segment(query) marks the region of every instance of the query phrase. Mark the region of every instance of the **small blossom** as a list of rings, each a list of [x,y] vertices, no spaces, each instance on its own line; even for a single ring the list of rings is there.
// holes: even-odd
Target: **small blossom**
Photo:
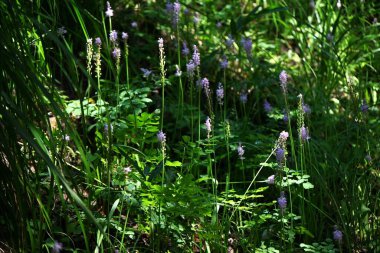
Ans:
[[[375,17],[374,16],[372,23],[372,24],[376,25],[378,23],[378,19]]]
[[[208,133],[209,136],[209,132],[210,133],[212,128],[210,116],[209,118],[208,116],[205,122],[206,129]]]
[[[280,141],[285,142],[286,142],[287,138],[289,137],[289,133],[285,131],[282,131],[279,136]]]
[[[194,71],[196,67],[192,59],[191,61],[190,59],[189,63],[186,64],[187,72],[190,77],[192,77],[194,75]]]
[[[241,41],[242,44],[245,50],[248,57],[251,57],[252,45],[252,40],[249,38],[243,38]]]
[[[263,105],[264,107],[264,111],[268,113],[271,111],[272,111],[272,107],[270,103],[266,100],[265,100]]]
[[[188,47],[187,48],[187,43],[185,42],[183,42],[182,54],[186,56],[189,55],[190,51]]]
[[[162,51],[164,47],[164,43],[163,38],[159,38],[158,41],[160,51],[161,49]]]
[[[108,16],[109,18],[113,16],[113,14],[114,16],[113,11],[109,2],[107,0],[107,9],[105,13],[107,18]]]
[[[300,134],[302,142],[303,141],[308,141],[310,138],[308,133],[308,129],[303,126],[302,126],[300,130]]]
[[[127,41],[129,36],[128,37],[128,33],[124,32],[122,32],[122,38],[125,43]]]
[[[337,7],[339,10],[342,6],[341,1],[339,0],[337,2]]]
[[[310,8],[314,10],[315,8],[315,4],[314,0],[310,0],[309,5]]]
[[[152,74],[152,71],[144,68],[140,68],[140,69],[143,73],[143,75],[146,79],[147,78]]]
[[[339,243],[341,243],[343,238],[343,233],[339,230],[337,226],[335,224],[333,234],[333,239]]]
[[[181,7],[180,3],[177,0],[173,5],[173,16],[172,23],[173,21],[173,26],[176,26],[178,24],[179,20],[180,9]]]
[[[63,248],[63,244],[57,241],[55,241],[53,246],[52,251],[54,253],[59,253]]]
[[[117,31],[113,30],[114,31],[111,31],[110,35],[109,33],[109,38],[112,43],[116,44],[117,42],[117,38],[118,36]]]
[[[248,100],[248,94],[246,92],[242,92],[240,95],[240,98],[239,98],[241,102],[241,103],[246,104]]]
[[[221,60],[220,65],[222,69],[226,69],[228,66],[228,61],[225,56],[222,61]]]
[[[302,105],[303,112],[308,115],[311,114],[311,109],[309,105],[304,103]]]
[[[277,148],[276,151],[276,159],[279,164],[283,164],[282,163],[285,157],[285,150],[282,148]]]
[[[283,70],[282,70],[279,76],[279,78],[281,86],[283,93],[286,93],[287,89],[288,76],[286,72]]]
[[[166,6],[166,10],[168,14],[172,14],[173,8],[173,3],[172,3],[169,1],[167,1]]]
[[[133,28],[137,28],[138,25],[136,21],[132,21],[134,22],[131,22],[131,27]]]
[[[363,113],[367,113],[369,108],[368,104],[367,104],[365,99],[363,99],[362,103],[360,107],[360,108]]]
[[[239,143],[239,145],[237,149],[238,154],[241,160],[245,159],[244,158],[243,156],[245,152],[244,148],[245,147],[240,144],[242,143]]]
[[[218,83],[218,87],[216,91],[216,97],[219,104],[221,105],[223,104],[224,92],[223,85],[220,83]]]
[[[117,60],[119,60],[121,56],[121,52],[119,48],[116,47],[116,49],[115,47],[112,53],[113,58]]]
[[[182,74],[182,72],[177,64],[176,66],[175,64],[176,70],[175,76],[180,77]]]
[[[192,58],[193,62],[195,65],[196,66],[200,66],[200,54],[196,45],[193,45],[193,54]]]
[[[282,211],[286,208],[287,204],[287,200],[283,191],[280,194],[280,196],[277,200],[279,206]]]
[[[216,26],[217,28],[221,28],[222,26],[222,22],[218,21],[220,22],[217,22]]]
[[[123,170],[126,175],[130,173],[131,171],[132,173],[132,168],[128,166],[129,167],[125,167]]]
[[[95,37],[95,45],[98,47],[100,47],[102,43],[101,39],[99,38],[101,37],[97,37],[96,39]]]
[[[166,142],[166,134],[162,132],[164,131],[160,130],[157,134],[157,138],[160,143],[162,144]]]
[[[231,48],[234,42],[234,40],[231,34],[227,36],[229,37],[228,38],[225,43],[226,43],[227,48]]]
[[[57,33],[59,37],[60,36],[63,37],[67,32],[68,31],[64,28],[66,27],[61,27],[57,29]]]
[[[275,175],[272,175],[268,177],[266,181],[269,185],[273,185],[275,182]]]
[[[368,162],[371,162],[372,160],[372,156],[371,158],[370,154],[368,154],[365,156],[365,160]]]
[[[65,135],[64,138],[65,141],[68,142],[70,141],[70,136],[69,135]]]
[[[209,80],[207,78],[203,78],[201,82],[202,88],[203,88],[205,93],[207,97],[209,97],[211,92],[210,89],[209,84]]]

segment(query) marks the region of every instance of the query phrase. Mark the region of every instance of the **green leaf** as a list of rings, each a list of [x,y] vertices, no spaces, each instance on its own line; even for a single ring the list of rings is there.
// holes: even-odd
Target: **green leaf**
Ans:
[[[178,161],[170,162],[172,161],[166,161],[165,166],[174,167],[178,167],[182,166],[182,163]]]
[[[310,189],[314,188],[314,185],[309,182],[305,182],[307,183],[303,183],[303,188],[306,189]]]

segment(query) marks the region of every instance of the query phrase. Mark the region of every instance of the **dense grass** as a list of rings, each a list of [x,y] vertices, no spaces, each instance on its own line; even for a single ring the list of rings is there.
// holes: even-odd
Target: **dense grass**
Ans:
[[[378,100],[380,59],[379,28],[377,21],[380,5],[370,1],[229,1],[182,1],[176,2],[111,0],[109,7],[104,1],[18,1],[4,0],[0,5],[1,58],[0,129],[0,184],[2,188],[0,214],[0,249],[6,252],[321,252],[380,252],[379,104]]]

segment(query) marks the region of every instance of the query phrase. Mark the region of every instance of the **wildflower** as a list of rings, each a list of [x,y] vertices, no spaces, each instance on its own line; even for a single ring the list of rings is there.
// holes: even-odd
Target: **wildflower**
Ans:
[[[65,141],[68,142],[70,141],[70,136],[69,135],[65,135],[64,138]]]
[[[108,17],[111,18],[114,14],[113,15],[113,11],[109,2],[107,0],[107,9],[105,13],[107,18]]]
[[[55,241],[53,246],[52,251],[54,253],[59,253],[63,248],[63,244],[57,241]]]
[[[244,104],[246,104],[248,100],[248,96],[247,98],[248,94],[245,92],[244,92],[240,94],[240,101]]]
[[[287,204],[287,200],[283,191],[280,193],[280,197],[277,200],[279,206],[282,211],[284,211],[285,207],[286,209]]]
[[[169,1],[167,1],[166,6],[166,10],[168,14],[171,14],[173,10],[173,4]]]
[[[205,124],[207,132],[207,138],[210,138],[210,134],[212,130],[211,120],[208,116],[205,122]]]
[[[158,41],[160,51],[163,50],[164,46],[163,38],[159,38]]]
[[[372,23],[372,24],[376,25],[378,23],[378,19],[375,17],[374,16]]]
[[[216,26],[217,28],[221,28],[222,26],[222,22],[218,21],[220,22],[217,22]]]
[[[143,73],[143,75],[146,79],[147,78],[151,75],[152,71],[144,68],[140,68],[140,69]]]
[[[176,70],[175,76],[180,77],[182,74],[182,72],[177,64],[176,66],[175,64]]]
[[[189,63],[186,64],[187,72],[190,77],[192,77],[194,75],[194,71],[196,67],[192,59],[191,61],[190,59]]]
[[[288,76],[286,72],[287,71],[282,70],[279,76],[279,78],[282,90],[284,94],[285,94],[287,90],[287,86]]]
[[[132,168],[128,166],[129,167],[125,167],[123,170],[126,175],[128,175],[131,171],[132,173]]]
[[[68,33],[66,32],[68,31],[64,28],[66,27],[61,26],[63,27],[58,28],[57,31],[58,36],[64,37],[64,34]]]
[[[342,6],[341,1],[339,0],[337,2],[337,7],[339,10]]]
[[[166,134],[162,132],[164,131],[160,130],[157,134],[157,138],[159,142],[163,145],[166,141]]]
[[[233,47],[232,46],[234,42],[234,40],[231,34],[227,36],[229,37],[228,38],[225,43],[226,43],[227,48]]]
[[[285,143],[288,137],[289,137],[289,133],[285,131],[282,131],[279,136],[279,140],[284,143]]]
[[[200,54],[196,45],[193,45],[193,54],[192,59],[194,63],[195,66],[200,66]]]
[[[89,38],[87,41],[86,50],[87,48],[87,70],[89,75],[91,75],[92,64],[91,63],[93,56],[93,45],[92,38]]]
[[[248,38],[243,38],[241,41],[242,44],[245,50],[248,57],[251,57],[252,45],[252,40]]]
[[[111,31],[111,33],[109,34],[109,38],[111,42],[115,44],[117,43],[117,39],[118,35],[116,31],[115,30]]]
[[[362,103],[360,107],[360,108],[363,113],[367,113],[369,108],[368,104],[367,104],[365,99],[363,99]]]
[[[119,61],[121,56],[121,52],[119,48],[115,47],[112,53],[113,58],[117,61]]]
[[[137,28],[138,25],[136,21],[132,21],[134,22],[131,22],[131,27],[133,28]]]
[[[208,97],[209,97],[211,92],[209,86],[209,82],[207,78],[203,78],[201,82],[202,88],[203,88],[207,98]]]
[[[268,113],[271,111],[272,111],[272,107],[270,103],[265,99],[263,106],[264,106],[264,111]]]
[[[216,91],[216,97],[219,104],[221,105],[223,104],[224,92],[223,85],[220,83],[218,83],[218,87]]]
[[[333,234],[333,239],[339,243],[341,243],[343,238],[343,234],[342,231],[338,230],[338,228],[335,224]]]
[[[300,130],[300,134],[302,142],[303,141],[308,141],[310,138],[308,133],[308,129],[303,126],[302,126]]]
[[[245,159],[244,158],[243,156],[245,152],[244,148],[245,147],[240,144],[242,143],[239,143],[239,145],[237,149],[238,154],[241,160]]]
[[[279,148],[276,149],[276,159],[278,163],[279,164],[281,165],[285,157],[285,151],[284,149],[279,147]]]
[[[129,36],[128,37],[128,33],[124,32],[122,32],[122,38],[124,42],[126,42]]]
[[[368,154],[365,156],[365,160],[368,162],[371,162],[372,160],[372,156],[371,158],[370,154]]]
[[[228,61],[225,56],[224,58],[223,56],[223,59],[220,63],[220,65],[222,69],[226,69],[228,66]]]
[[[189,55],[190,51],[188,47],[187,48],[187,43],[184,41],[183,43],[182,54],[186,56]]]
[[[310,114],[311,113],[311,109],[309,105],[304,103],[302,103],[302,108],[304,113],[306,114]]]
[[[273,185],[275,182],[275,175],[272,175],[268,177],[266,181],[269,185]]]
[[[100,47],[102,43],[101,39],[98,37],[96,38],[95,39],[95,45],[98,47]]]
[[[173,26],[176,26],[178,24],[179,20],[180,9],[181,7],[180,3],[177,0],[173,5],[173,21],[172,19]]]

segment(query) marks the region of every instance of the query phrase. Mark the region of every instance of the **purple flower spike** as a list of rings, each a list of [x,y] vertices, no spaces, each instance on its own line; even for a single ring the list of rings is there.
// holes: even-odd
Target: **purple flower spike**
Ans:
[[[287,89],[288,76],[286,72],[284,70],[280,72],[279,78],[280,82],[283,93],[286,93]]]
[[[237,149],[238,154],[240,159],[242,160],[245,158],[243,156],[245,152],[244,148],[245,147],[240,144],[242,143],[239,143],[239,145]]]
[[[284,123],[288,123],[289,120],[287,112],[284,110],[283,115],[283,119]]]
[[[164,131],[160,130],[157,134],[157,138],[160,143],[163,144],[166,142],[166,134],[162,132]]]
[[[63,248],[63,244],[57,241],[55,241],[53,246],[52,251],[54,253],[60,253]]]
[[[179,21],[179,17],[181,6],[179,2],[177,0],[173,5],[173,18],[172,23],[173,21],[173,26],[176,26],[177,25]]]
[[[210,133],[212,129],[211,120],[208,116],[205,123],[205,124],[207,132]]]
[[[116,43],[117,41],[118,34],[117,33],[114,29],[113,32],[112,30],[109,36],[109,38],[112,43]]]
[[[308,115],[311,114],[311,109],[309,105],[304,103],[303,102],[302,109],[303,107],[303,112]]]
[[[240,94],[240,101],[244,104],[246,104],[248,100],[248,94],[245,92],[244,92]]]
[[[124,32],[122,32],[122,38],[125,42],[128,38],[128,33]]]
[[[300,130],[300,133],[302,141],[308,141],[310,139],[308,131],[308,129],[303,126],[302,126]]]
[[[264,107],[265,112],[270,113],[268,112],[272,111],[272,107],[270,103],[266,100],[265,100],[263,105]]]
[[[277,200],[279,206],[282,211],[284,211],[285,207],[286,209],[287,204],[287,200],[283,191],[280,193],[280,197]]]
[[[248,38],[243,38],[241,41],[242,44],[245,50],[248,57],[251,57],[252,51],[251,53],[252,49],[252,40]]]
[[[143,73],[143,75],[146,79],[147,78],[152,74],[152,71],[144,68],[140,68],[140,69]]]
[[[226,44],[227,48],[231,48],[234,42],[234,40],[232,36],[233,35],[229,35],[227,41],[226,39]]]
[[[98,47],[100,47],[102,43],[101,39],[99,38],[101,37],[97,37],[96,39],[95,37],[95,45]]]
[[[120,59],[121,55],[121,52],[119,48],[114,48],[113,52],[112,53],[113,58],[117,60]]]
[[[228,66],[228,61],[225,56],[222,61],[221,60],[220,65],[222,69],[226,69]]]
[[[195,65],[196,66],[200,66],[200,54],[196,45],[194,45],[193,48],[193,54],[192,59]]]
[[[282,142],[286,142],[287,138],[289,137],[289,133],[285,131],[282,131],[279,136],[279,138]]]
[[[107,9],[105,13],[107,18],[108,17],[111,18],[114,14],[110,4],[107,0]]]
[[[194,76],[194,71],[196,67],[192,59],[191,61],[190,59],[189,63],[186,64],[187,72],[190,77]]]
[[[285,150],[281,148],[277,148],[276,151],[276,159],[279,164],[283,164],[282,163],[285,157]]]
[[[343,238],[343,235],[342,230],[341,232],[335,224],[333,234],[333,239],[339,243],[341,243]]]
[[[201,82],[202,88],[203,88],[205,93],[207,97],[209,97],[211,92],[210,89],[209,84],[209,80],[207,78],[203,78]]]
[[[182,54],[186,56],[189,55],[190,51],[188,47],[187,48],[187,43],[185,42],[183,42]]]
[[[223,86],[220,82],[218,85],[218,87],[216,91],[216,95],[218,103],[221,105],[223,104],[224,92]]]

